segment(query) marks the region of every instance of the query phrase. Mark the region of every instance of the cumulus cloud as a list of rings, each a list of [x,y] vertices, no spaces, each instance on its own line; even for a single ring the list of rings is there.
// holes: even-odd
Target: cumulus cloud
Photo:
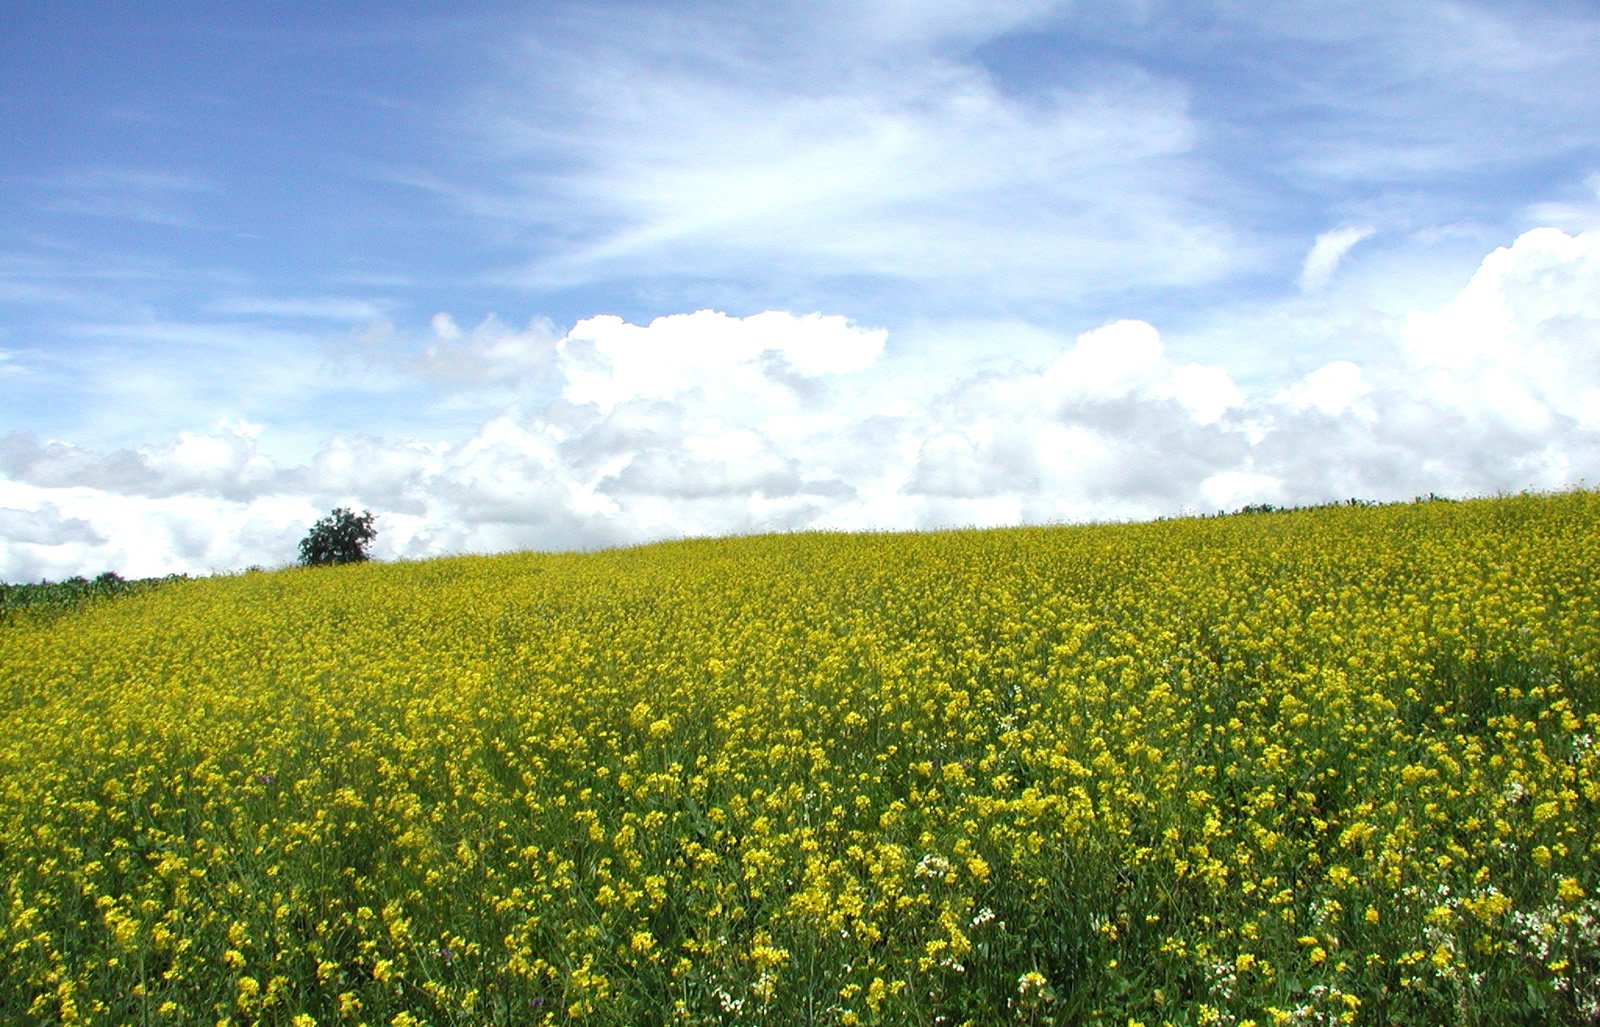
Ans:
[[[1418,386],[1450,407],[1475,411],[1483,420],[1531,435],[1544,435],[1560,420],[1590,432],[1600,428],[1600,309],[1593,297],[1600,282],[1600,232],[1573,236],[1551,227],[1525,233],[1512,245],[1489,254],[1459,297],[1438,311],[1413,313],[1404,328],[1401,342],[1410,361],[1425,376]]]
[[[1348,360],[1338,360],[1322,366],[1276,394],[1276,402],[1291,411],[1298,413],[1316,411],[1326,416],[1335,417],[1348,413],[1361,420],[1370,420],[1373,414],[1370,406],[1361,404],[1362,399],[1372,391],[1360,367]]]
[[[888,334],[884,330],[861,330],[842,317],[769,312],[742,319],[710,310],[658,318],[647,326],[632,325],[615,316],[594,317],[578,323],[560,344],[565,384],[562,395],[573,404],[592,404],[606,414],[624,400],[665,399],[693,392],[702,393],[722,406],[755,404],[799,407],[805,381],[863,370],[877,362]]]
[[[1310,293],[1319,291],[1326,287],[1340,263],[1354,246],[1373,235],[1376,230],[1369,226],[1337,228],[1320,234],[1305,259],[1299,281],[1302,292]]]
[[[553,324],[543,319],[536,319],[521,330],[514,330],[492,314],[465,334],[448,312],[439,312],[431,318],[432,340],[416,362],[416,366],[425,378],[444,383],[474,385],[514,385],[546,373],[552,365],[558,334]]]
[[[0,537],[12,544],[32,545],[49,547],[71,544],[99,545],[106,540],[97,534],[86,520],[63,516],[59,508],[49,503],[44,503],[32,510],[0,508]]]
[[[268,456],[268,428],[227,420],[159,444],[102,452],[16,434],[0,439],[0,578],[17,579],[114,569],[135,574],[287,563],[307,525],[334,504],[370,507],[379,513],[379,557],[517,548],[588,548],[679,536],[804,528],[893,528],[1142,517],[1280,503],[1562,487],[1600,472],[1600,237],[1540,229],[1489,255],[1451,302],[1400,321],[1384,358],[1331,360],[1287,381],[1245,388],[1221,365],[1174,359],[1154,324],[1124,319],[1061,339],[1041,359],[950,374],[905,375],[916,354],[890,354],[889,333],[841,317],[769,312],[743,318],[708,310],[635,324],[614,316],[587,318],[563,333],[541,324],[519,333],[490,320],[469,333],[444,314],[431,323],[436,359],[417,365],[417,374],[470,365],[543,399],[508,402],[460,440],[334,434],[304,461]]]
[[[0,471],[11,481],[47,488],[93,488],[110,492],[158,498],[197,494],[240,500],[275,491],[281,473],[255,449],[261,427],[247,423],[222,421],[209,432],[180,432],[176,440],[156,446],[99,453],[57,441],[41,442],[27,434],[13,434],[0,439]]]

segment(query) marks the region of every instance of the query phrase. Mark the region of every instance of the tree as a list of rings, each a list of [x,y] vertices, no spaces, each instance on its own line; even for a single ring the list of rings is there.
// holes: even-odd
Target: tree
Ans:
[[[311,566],[362,562],[368,559],[367,547],[377,536],[373,514],[366,510],[359,516],[347,508],[335,508],[328,517],[318,520],[299,545],[301,565]]]

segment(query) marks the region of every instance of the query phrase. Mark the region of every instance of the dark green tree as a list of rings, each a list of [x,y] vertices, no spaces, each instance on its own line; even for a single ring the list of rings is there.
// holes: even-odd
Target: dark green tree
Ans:
[[[329,516],[318,520],[300,544],[300,564],[310,566],[363,562],[370,558],[366,548],[377,536],[372,512],[365,511],[359,516],[349,509],[340,507],[333,510]]]

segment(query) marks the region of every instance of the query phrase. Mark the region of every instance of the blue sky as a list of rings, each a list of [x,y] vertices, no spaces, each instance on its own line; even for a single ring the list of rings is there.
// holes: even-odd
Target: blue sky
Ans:
[[[1600,12],[1586,2],[1103,3],[795,2],[778,3],[341,4],[7,4],[0,77],[0,578],[216,570],[286,562],[311,519],[336,503],[378,512],[381,556],[612,545],[690,534],[824,527],[897,528],[1159,516],[1242,504],[1591,485],[1600,471],[1600,235]]]

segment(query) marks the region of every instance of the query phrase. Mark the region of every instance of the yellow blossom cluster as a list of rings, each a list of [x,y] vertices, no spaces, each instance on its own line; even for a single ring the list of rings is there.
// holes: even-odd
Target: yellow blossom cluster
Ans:
[[[182,582],[57,618],[9,621],[0,639],[0,1022],[105,1024],[1180,1023],[1222,1024],[1442,1022],[1469,1008],[1480,1022],[1588,1021],[1600,1013],[1600,675],[1600,495],[1585,492],[1137,524],[886,535],[816,534],[681,542],[598,554],[516,555],[260,573]]]

